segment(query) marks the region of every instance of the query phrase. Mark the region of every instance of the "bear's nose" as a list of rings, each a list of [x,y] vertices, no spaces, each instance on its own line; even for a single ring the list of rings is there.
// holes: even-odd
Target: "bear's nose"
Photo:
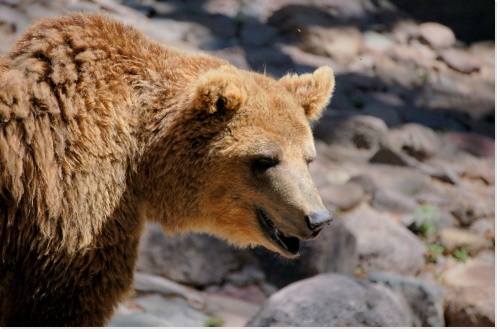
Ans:
[[[321,230],[324,226],[332,222],[333,218],[329,212],[325,210],[321,210],[305,217],[307,225],[310,230],[317,231]]]

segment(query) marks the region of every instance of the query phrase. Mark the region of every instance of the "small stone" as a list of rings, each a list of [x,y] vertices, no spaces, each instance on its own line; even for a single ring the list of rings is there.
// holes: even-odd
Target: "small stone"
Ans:
[[[488,185],[495,185],[495,160],[491,158],[487,159],[478,160],[478,158],[470,156],[461,163],[463,167],[461,174],[462,177],[470,179],[479,180],[483,182]]]
[[[353,61],[361,51],[362,39],[361,33],[357,27],[334,27],[328,28],[317,26],[310,26],[304,32],[300,46],[304,51],[319,55],[325,55],[330,57],[342,64],[346,65]]]
[[[173,295],[182,297],[189,301],[192,304],[199,306],[203,305],[204,301],[203,297],[194,289],[187,287],[162,277],[146,273],[140,272],[136,272],[134,276],[134,288],[136,291],[147,292],[157,292],[162,294],[171,296]]]
[[[231,297],[237,299],[259,305],[263,304],[267,298],[266,294],[263,291],[258,285],[249,285],[241,287],[238,287],[230,283],[226,283],[221,286],[217,286],[211,287],[210,292],[213,293]]]
[[[373,69],[376,76],[379,80],[383,82],[386,86],[391,87],[414,88],[422,84],[422,76],[415,70],[408,67],[403,63],[401,63],[392,59],[388,56],[382,53],[377,53],[374,60],[374,65]]]
[[[411,213],[415,211],[419,206],[415,199],[411,197],[396,191],[389,188],[383,188],[375,191],[372,199],[371,204],[374,208],[380,211],[390,212],[398,214],[402,214]]]
[[[495,219],[493,218],[481,218],[479,219],[474,221],[474,222],[469,228],[470,231],[478,235],[490,240],[494,241],[495,239]]]
[[[454,327],[491,327],[495,326],[495,262],[484,262],[473,259],[466,263],[457,265],[443,273],[443,280],[447,290],[445,297],[445,317],[447,322],[447,326]]]
[[[469,49],[469,53],[471,54],[483,64],[493,67],[495,66],[495,45],[494,41],[479,41],[481,42],[476,42],[471,45]]]
[[[155,294],[136,298],[136,303],[147,313],[161,318],[167,321],[171,326],[182,327],[203,327],[208,317],[205,313],[194,309],[184,300],[180,298],[167,299],[157,294]]]
[[[434,130],[420,124],[414,123],[407,123],[398,128],[391,130],[389,134],[389,139],[392,145],[392,146],[401,148],[406,153],[412,157],[420,161],[426,160],[434,156],[438,153],[441,142]]]
[[[394,41],[385,35],[374,31],[368,31],[363,34],[363,40],[364,48],[371,51],[381,52],[385,51],[394,45]]]
[[[220,317],[224,322],[224,327],[243,327],[259,310],[261,306],[232,297],[222,295],[215,293],[206,293],[206,299],[207,305],[206,310],[211,316]]]
[[[455,43],[455,35],[451,29],[441,24],[432,22],[428,22],[420,24],[419,29],[420,38],[426,43],[429,44],[432,48],[437,49],[447,48],[453,46]]]
[[[434,178],[453,185],[459,185],[461,182],[459,176],[452,170],[447,168],[441,169],[434,169],[430,167],[423,167],[424,172]]]
[[[441,242],[444,247],[446,252],[451,254],[457,249],[464,248],[469,255],[473,256],[477,254],[481,250],[491,249],[493,245],[491,241],[484,238],[469,231],[464,230],[455,228],[442,228],[439,232]]]
[[[417,24],[412,20],[399,20],[394,23],[392,30],[393,37],[398,44],[402,45],[407,44],[409,40],[419,34],[419,29]]]
[[[491,157],[495,156],[495,141],[492,139],[482,135],[471,133],[457,132],[453,132],[445,136],[448,141],[449,141],[458,148],[479,157]]]
[[[175,327],[175,325],[157,316],[148,313],[138,312],[125,315],[115,315],[107,325],[109,327]]]
[[[397,44],[392,47],[386,52],[389,57],[394,60],[403,63],[410,65],[420,67],[416,69],[420,72],[422,82],[429,82],[432,78],[432,68],[435,62],[436,58],[436,53],[428,45],[420,44],[413,44],[409,45],[405,44]]]
[[[459,221],[461,226],[465,227],[469,227],[474,221],[480,217],[477,213],[479,211],[477,211],[472,207],[474,206],[467,205],[463,204],[465,205],[460,205],[455,207],[451,212]]]
[[[480,65],[478,61],[472,56],[468,54],[464,51],[456,49],[446,49],[438,52],[438,59],[443,61],[451,68],[462,73],[469,74],[480,70]]]
[[[381,146],[379,150],[374,154],[370,160],[371,163],[384,164],[394,165],[399,166],[414,166],[415,162],[410,159],[410,157],[406,156],[402,153],[386,146]]]
[[[362,150],[373,150],[378,149],[380,145],[385,143],[387,139],[388,128],[384,122],[376,117],[359,115],[349,117],[339,116],[331,116],[325,117],[315,126],[315,135],[326,143],[344,146],[348,148],[354,148]]]
[[[347,210],[351,209],[360,203],[361,203],[364,197],[364,191],[362,187],[354,183],[344,183],[346,184],[333,185],[325,186],[319,189],[320,194],[324,201],[328,206],[332,206],[338,208],[342,210]]]
[[[350,178],[348,182],[349,183],[353,183],[358,184],[362,188],[365,193],[369,194],[373,194],[376,188],[376,185],[372,177],[368,175],[360,174],[362,175],[357,175]]]

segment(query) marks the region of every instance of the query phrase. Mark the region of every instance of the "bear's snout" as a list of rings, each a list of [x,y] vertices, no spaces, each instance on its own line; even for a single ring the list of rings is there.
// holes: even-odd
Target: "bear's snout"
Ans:
[[[317,234],[324,226],[330,224],[333,220],[333,218],[331,214],[326,210],[319,210],[309,215],[305,216],[305,221],[308,228],[312,231],[313,231],[313,234]]]

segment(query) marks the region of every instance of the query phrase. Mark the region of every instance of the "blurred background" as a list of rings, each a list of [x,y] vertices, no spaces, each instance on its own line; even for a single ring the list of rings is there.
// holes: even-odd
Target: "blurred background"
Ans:
[[[216,239],[198,234],[173,238],[166,237],[156,225],[149,225],[141,246],[134,292],[118,310],[110,326],[168,326],[185,327],[224,326],[495,326],[495,2],[488,0],[200,0],[173,1],[147,0],[0,0],[0,52],[6,53],[19,35],[36,20],[73,11],[105,12],[133,25],[158,42],[187,50],[206,52],[226,59],[240,68],[263,72],[278,77],[287,72],[310,72],[322,65],[330,65],[336,72],[336,88],[332,101],[321,120],[313,125],[319,158],[310,167],[325,204],[339,221],[325,229],[317,241],[302,243],[300,259],[289,261],[258,247],[250,250],[235,249]]]

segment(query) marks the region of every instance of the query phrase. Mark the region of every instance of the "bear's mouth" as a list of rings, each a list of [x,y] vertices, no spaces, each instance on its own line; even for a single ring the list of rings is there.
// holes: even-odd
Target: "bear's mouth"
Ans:
[[[263,210],[257,209],[258,220],[259,220],[265,233],[272,242],[276,244],[290,254],[295,255],[299,252],[300,242],[297,237],[290,237],[285,235],[277,229],[272,220]]]

